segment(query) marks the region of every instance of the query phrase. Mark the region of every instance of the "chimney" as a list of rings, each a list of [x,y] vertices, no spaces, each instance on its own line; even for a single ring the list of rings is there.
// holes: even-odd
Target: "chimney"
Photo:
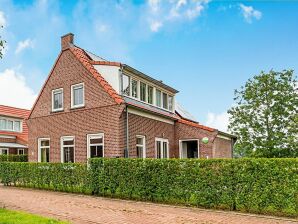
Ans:
[[[74,34],[70,33],[67,34],[61,37],[61,49],[62,51],[68,49],[70,46],[70,44],[73,44]]]

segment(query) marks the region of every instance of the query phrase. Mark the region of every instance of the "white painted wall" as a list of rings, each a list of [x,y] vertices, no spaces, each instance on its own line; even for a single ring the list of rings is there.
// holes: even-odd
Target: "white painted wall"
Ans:
[[[119,95],[120,93],[120,81],[119,72],[119,68],[118,66],[102,65],[94,65],[94,67],[103,77],[113,88]]]

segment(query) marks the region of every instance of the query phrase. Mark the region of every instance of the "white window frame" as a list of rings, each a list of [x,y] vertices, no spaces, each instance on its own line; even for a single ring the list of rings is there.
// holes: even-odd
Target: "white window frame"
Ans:
[[[157,142],[160,141],[161,143],[161,151],[160,156],[161,154],[161,159],[168,159],[170,158],[169,151],[169,140],[164,138],[155,138],[155,158],[157,158]],[[163,143],[166,142],[167,144],[167,158],[164,158],[163,151]]]
[[[137,144],[136,142],[136,150],[137,148],[138,147],[142,147],[143,149],[143,159],[146,158],[146,136],[142,135],[136,135],[136,138],[142,138],[143,140],[143,145]]]
[[[189,141],[197,141],[198,151],[198,160],[200,157],[200,146],[199,142],[200,144],[200,139],[182,139],[180,140],[179,141],[179,158],[181,159],[185,159],[187,158],[182,158],[182,142]]]
[[[99,133],[95,134],[87,134],[87,160],[91,158],[90,147],[90,146],[99,145],[101,144],[91,144],[90,141],[91,139],[95,139],[99,137],[102,137],[103,141],[102,143],[103,151],[103,157],[105,157],[104,144],[104,133]]]
[[[73,109],[83,107],[85,106],[85,87],[84,83],[80,83],[72,85],[71,86],[71,109]],[[81,86],[83,87],[83,103],[78,105],[74,105],[74,90],[77,86],[78,87]]]
[[[10,155],[9,154],[9,148],[0,148],[0,155],[4,155],[6,154],[3,154],[3,150],[7,150],[7,154],[5,155]]]
[[[38,138],[38,162],[41,162],[41,142],[44,141],[49,141],[49,146],[42,146],[42,148],[48,148],[49,150],[49,162],[50,160],[50,149],[51,145],[50,138]]]
[[[60,89],[56,89],[52,90],[52,112],[54,112],[63,111],[64,105],[64,97],[63,88],[58,88]],[[54,106],[54,97],[55,93],[60,93],[61,91],[62,97],[62,108],[59,108],[55,109]]]
[[[73,147],[74,149],[74,164],[76,159],[75,154],[75,136],[63,136],[60,138],[61,154],[61,163],[65,163],[64,158],[64,146],[67,147]],[[68,140],[73,140],[74,144],[72,145],[64,145],[64,143],[62,142],[66,141],[70,141]]]
[[[21,148],[17,149],[17,154],[20,155],[25,155],[25,149],[23,149],[19,149]],[[20,151],[22,150],[23,152],[23,154],[20,154]]]
[[[0,131],[14,132],[21,133],[23,130],[23,121],[19,119],[16,119],[8,117],[0,117],[1,120],[5,120],[6,121],[6,125],[5,129],[0,129]],[[15,122],[20,122],[20,130],[18,131],[15,130]],[[8,121],[12,122],[12,129],[7,129],[7,125]]]

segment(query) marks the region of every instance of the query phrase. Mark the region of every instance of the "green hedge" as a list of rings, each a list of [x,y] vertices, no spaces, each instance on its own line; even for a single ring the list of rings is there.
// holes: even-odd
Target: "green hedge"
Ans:
[[[208,160],[148,159],[91,159],[89,165],[76,164],[26,163],[10,163],[6,162],[0,163],[0,178],[2,183],[6,184],[71,192],[77,192],[104,196],[166,203],[190,205],[200,207],[232,210],[257,213],[298,217],[298,159],[212,159]]]
[[[80,164],[46,163],[22,163],[2,162],[0,165],[0,176],[1,182],[5,185],[12,185],[17,186],[51,190],[68,192],[79,193],[91,193],[89,186],[90,181],[88,175],[87,165]]]
[[[7,155],[0,155],[0,162],[8,161],[11,162],[28,162],[28,155],[16,155],[11,154]]]

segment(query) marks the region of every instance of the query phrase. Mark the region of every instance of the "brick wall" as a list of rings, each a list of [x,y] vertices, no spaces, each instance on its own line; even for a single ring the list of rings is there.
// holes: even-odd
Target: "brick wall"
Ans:
[[[155,138],[164,138],[169,140],[169,154],[170,158],[177,157],[177,150],[175,147],[175,142],[174,125],[159,121],[148,118],[133,114],[129,114],[129,143],[130,157],[137,157],[136,148],[136,135],[144,135],[146,138],[146,158],[155,158]]]
[[[205,144],[200,141],[199,146],[200,158],[208,158],[213,158],[213,154],[212,152],[213,146],[213,142],[217,133],[217,131],[212,132],[195,127],[181,123],[176,123],[175,138],[177,139],[175,148],[177,148],[178,150],[178,156],[179,156],[179,140],[194,139],[200,139],[200,140],[204,137],[208,137],[209,139],[209,143]]]
[[[221,138],[217,137],[216,138],[214,142],[213,150],[214,154],[214,158],[231,158],[232,156],[232,149],[231,140]]]
[[[16,143],[16,138],[0,138],[0,142],[7,143]]]
[[[87,134],[104,133],[105,155],[109,157],[123,156],[123,150],[119,149],[120,139],[119,128],[122,127],[119,120],[125,105],[118,105],[102,87],[94,77],[86,70],[68,49],[62,53],[55,66],[37,102],[27,123],[29,127],[29,161],[37,161],[38,157],[38,138],[50,138],[50,162],[60,162],[60,138],[63,136],[75,136],[75,158],[76,162],[85,162],[87,157]],[[85,107],[78,109],[71,109],[71,85],[75,84],[84,82],[85,92]],[[61,112],[51,112],[52,108],[52,103],[51,99],[52,89],[63,88],[64,102],[64,110]]]

